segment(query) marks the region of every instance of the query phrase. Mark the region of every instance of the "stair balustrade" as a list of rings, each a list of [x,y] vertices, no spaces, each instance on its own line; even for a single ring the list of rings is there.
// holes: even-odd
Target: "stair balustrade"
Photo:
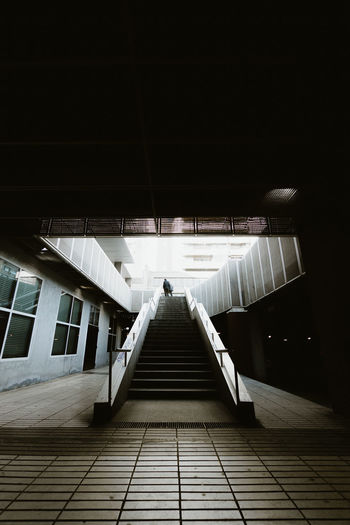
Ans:
[[[110,352],[109,361],[109,370],[108,377],[103,385],[94,405],[94,423],[100,423],[109,419],[114,411],[118,409],[123,404],[127,397],[129,386],[132,379],[134,370],[148,327],[150,320],[155,318],[161,293],[161,288],[158,288],[153,296],[148,302],[143,304],[141,309],[122,347],[114,349]],[[117,353],[116,361],[113,363],[112,353]]]
[[[236,408],[238,413],[242,418],[251,419],[255,419],[254,410],[254,405],[252,400],[237,369],[236,363],[232,359],[235,353],[226,348],[209,317],[202,303],[198,303],[191,293],[189,289],[185,287],[185,295],[188,307],[192,318],[196,320],[208,350],[214,360],[218,363],[222,376],[224,380],[231,399]]]

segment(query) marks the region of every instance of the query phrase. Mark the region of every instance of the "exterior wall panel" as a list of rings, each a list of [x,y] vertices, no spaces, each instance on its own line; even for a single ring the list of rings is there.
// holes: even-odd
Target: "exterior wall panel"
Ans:
[[[192,288],[191,292],[198,302],[202,302],[210,317],[235,306],[247,306],[295,278],[301,275],[304,271],[299,246],[298,239],[293,237],[287,238],[270,237],[268,238],[260,238],[242,260],[236,261],[228,261],[224,267],[208,280]]]
[[[253,272],[253,268],[251,254],[249,251],[247,255],[245,258],[246,267],[248,284],[248,289],[250,298],[250,302],[252,302],[256,301],[257,297],[255,287]]]
[[[261,262],[262,271],[265,289],[265,293],[267,294],[273,291],[273,287],[271,267],[269,255],[268,251],[267,238],[262,238],[258,240],[259,246]]]
[[[229,261],[228,266],[229,279],[231,292],[231,305],[238,306],[240,305],[240,300],[238,280],[238,266],[239,262],[237,261]]]
[[[258,241],[252,246],[251,251],[253,271],[253,275],[255,279],[256,296],[257,298],[258,299],[264,296],[264,291],[261,271],[259,255],[258,248]]]
[[[272,264],[273,273],[275,285],[275,288],[282,286],[285,282],[283,270],[282,260],[279,242],[279,238],[268,238],[268,241],[270,249]]]
[[[284,262],[287,280],[288,281],[298,276],[299,272],[299,269],[295,244],[293,238],[283,237],[281,240],[282,251]]]

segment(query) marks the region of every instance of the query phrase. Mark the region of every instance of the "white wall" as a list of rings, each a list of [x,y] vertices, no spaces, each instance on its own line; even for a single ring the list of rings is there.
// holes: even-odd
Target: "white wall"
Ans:
[[[28,356],[24,358],[0,359],[0,391],[30,384],[82,371],[85,350],[85,346],[91,303],[100,309],[100,318],[96,357],[96,366],[106,365],[108,361],[107,345],[109,321],[109,311],[104,304],[100,304],[91,293],[85,292],[67,280],[45,267],[45,264],[32,258],[9,241],[1,240],[0,257],[32,273],[42,280],[42,284],[38,306],[31,339]],[[52,347],[61,293],[62,290],[82,300],[83,305],[77,351],[76,355],[58,356],[51,356]]]

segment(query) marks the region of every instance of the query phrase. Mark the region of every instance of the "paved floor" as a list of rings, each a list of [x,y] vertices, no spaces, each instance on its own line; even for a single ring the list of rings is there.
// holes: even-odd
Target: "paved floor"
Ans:
[[[104,370],[91,374],[80,374],[0,394],[0,524],[54,524],[193,525],[246,524],[250,525],[333,524],[350,524],[350,429],[346,420],[336,417],[326,408],[247,378],[246,384],[256,403],[256,409],[261,426],[256,428],[233,427],[211,428],[209,424],[200,428],[152,428],[141,424],[140,428],[118,428],[116,423],[101,427],[89,427],[94,396],[104,379]]]
[[[87,373],[73,375],[15,390],[0,393],[0,427],[35,427],[90,427],[93,411],[93,404],[100,389],[107,376],[107,368],[101,368]],[[254,402],[257,419],[260,425],[266,428],[347,428],[349,421],[337,416],[328,408],[284,391],[245,377],[245,383]],[[234,418],[228,409],[219,401],[204,400],[192,401],[167,401],[129,400],[115,417],[113,421],[136,421],[140,422],[155,421],[200,421],[235,422]]]

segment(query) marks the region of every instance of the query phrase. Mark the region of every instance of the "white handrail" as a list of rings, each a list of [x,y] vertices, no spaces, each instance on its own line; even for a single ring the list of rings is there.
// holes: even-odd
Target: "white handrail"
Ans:
[[[206,334],[207,344],[212,350],[219,364],[232,397],[236,406],[241,406],[244,404],[254,405],[238,372],[236,367],[231,358],[228,351],[225,347],[206,311],[202,303],[198,303],[196,299],[192,295],[189,289],[185,287],[185,296],[192,318],[197,320],[198,323],[202,328]]]
[[[96,400],[94,409],[96,419],[99,419],[96,414],[100,407],[106,412],[106,406],[110,410],[114,404],[127,370],[130,360],[134,357],[134,353],[140,351],[148,327],[149,321],[155,317],[162,288],[158,288],[153,296],[148,302],[143,304],[141,309],[122,347],[114,349],[110,352],[109,367],[109,372],[108,377],[103,386]],[[114,363],[112,361],[112,352],[118,352],[117,357]]]

